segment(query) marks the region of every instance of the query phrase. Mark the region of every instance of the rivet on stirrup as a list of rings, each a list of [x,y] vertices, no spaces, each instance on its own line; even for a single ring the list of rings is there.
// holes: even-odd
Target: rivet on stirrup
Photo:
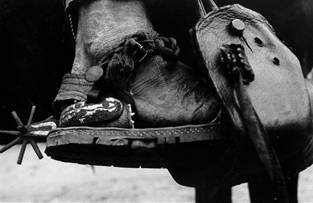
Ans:
[[[235,19],[231,21],[230,26],[232,33],[238,36],[241,36],[243,32],[245,29],[245,23],[241,20],[239,19]]]

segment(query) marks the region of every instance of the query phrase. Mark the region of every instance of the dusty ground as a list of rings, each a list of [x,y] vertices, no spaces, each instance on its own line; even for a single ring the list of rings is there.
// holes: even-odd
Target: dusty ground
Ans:
[[[30,148],[26,151],[24,161],[22,166],[16,165],[16,159],[18,155],[18,147],[10,149],[7,153],[0,155],[0,202],[15,202],[19,201],[36,202],[134,202],[194,202],[194,189],[177,185],[166,170],[138,169],[130,169],[103,167],[96,167],[94,174],[90,167],[82,165],[64,163],[55,161],[47,157],[40,161],[37,158]],[[299,199],[301,203],[306,203],[313,202],[313,166],[302,173],[300,177]],[[247,188],[245,184],[233,188],[233,199],[235,203],[240,203],[249,202]],[[43,144],[39,148],[44,149]]]

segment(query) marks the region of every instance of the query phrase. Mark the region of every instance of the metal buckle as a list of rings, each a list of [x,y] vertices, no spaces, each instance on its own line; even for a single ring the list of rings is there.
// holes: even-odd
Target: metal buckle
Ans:
[[[138,42],[135,40],[133,40],[133,41],[137,48],[134,52],[133,55],[137,60],[138,57],[138,62],[142,62],[147,56],[148,55],[148,51]]]

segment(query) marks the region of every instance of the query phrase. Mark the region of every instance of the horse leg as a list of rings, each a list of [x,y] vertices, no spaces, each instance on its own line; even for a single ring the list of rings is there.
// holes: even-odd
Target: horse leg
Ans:
[[[251,203],[272,203],[276,202],[275,199],[273,192],[274,191],[272,187],[270,187],[271,183],[271,182],[268,177],[263,177],[256,180],[250,181],[249,181],[248,185]],[[289,199],[290,203],[297,203],[298,201],[297,191],[299,174],[294,174],[296,175],[286,177],[287,193],[288,191]]]
[[[208,195],[210,192],[209,188],[201,187],[199,187],[195,189],[195,195],[196,203],[231,203],[231,187],[221,190],[220,190],[212,199],[210,195]]]

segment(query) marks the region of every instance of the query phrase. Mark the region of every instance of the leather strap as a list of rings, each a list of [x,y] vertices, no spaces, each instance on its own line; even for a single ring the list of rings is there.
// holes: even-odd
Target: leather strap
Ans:
[[[247,91],[247,81],[250,82],[242,73],[246,73],[247,70],[242,70],[243,66],[234,66],[229,74],[230,78],[225,76],[225,70],[218,65],[207,70],[217,93],[229,115],[230,119],[234,125],[238,136],[234,139],[237,144],[237,152],[240,153],[240,149],[247,138],[249,138],[253,145],[270,178],[273,182],[277,191],[277,195],[280,202],[289,203],[285,181],[278,157],[272,144],[270,138],[260,120],[252,104]],[[227,179],[232,177],[232,170],[224,178],[227,182]]]
[[[278,199],[282,202],[289,203],[287,189],[282,169],[278,158],[269,136],[266,131],[257,114],[254,108],[248,95],[247,90],[240,78],[240,82],[236,86],[235,90],[238,100],[239,105],[241,110],[241,115],[246,131],[252,142],[260,159],[264,166],[271,179],[275,185],[277,190]]]
[[[85,79],[85,75],[81,74],[74,74],[68,73],[64,75],[63,79],[62,84],[56,97],[54,101],[54,103],[62,101],[71,99],[72,100],[85,101],[87,98],[87,94],[92,88],[94,84],[93,82],[90,82]]]

